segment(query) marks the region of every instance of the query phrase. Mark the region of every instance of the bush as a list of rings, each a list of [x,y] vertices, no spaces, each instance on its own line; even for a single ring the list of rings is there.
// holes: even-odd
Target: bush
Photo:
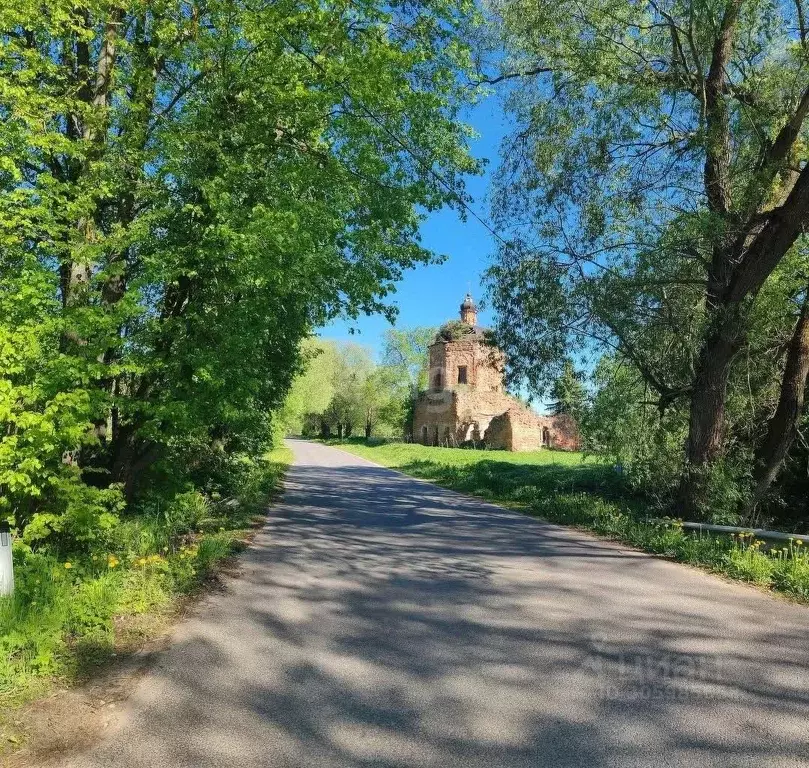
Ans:
[[[196,554],[199,570],[202,575],[209,575],[220,561],[227,557],[231,551],[232,540],[222,536],[212,536],[206,538],[201,541]]]
[[[111,641],[113,625],[112,619],[120,600],[121,581],[119,572],[111,571],[99,576],[80,581],[73,586],[67,629],[75,635],[100,634]]]
[[[776,563],[771,557],[763,553],[759,549],[750,547],[743,549],[735,548],[724,554],[723,561],[726,573],[735,578],[747,581],[763,586],[768,586],[772,583],[772,579]]]
[[[0,598],[0,692],[7,693],[15,689],[21,681],[27,682],[32,675],[47,675],[55,671],[57,666],[57,654],[62,647],[65,630],[69,620],[72,588],[69,580],[55,559],[38,554],[23,553],[15,558],[16,589],[13,596]]]
[[[286,449],[280,449],[265,460],[244,465],[238,476],[236,495],[227,504],[196,491],[179,492],[166,506],[149,503],[140,515],[128,517],[114,526],[114,537],[101,536],[90,540],[67,556],[43,550],[34,552],[25,542],[17,541],[14,546],[16,591],[12,598],[0,598],[0,694],[19,696],[36,689],[35,682],[51,675],[71,676],[81,667],[77,659],[90,648],[94,659],[99,660],[115,646],[115,618],[147,613],[168,605],[174,596],[191,591],[232,551],[251,514],[266,502],[268,493],[280,481],[288,456]]]

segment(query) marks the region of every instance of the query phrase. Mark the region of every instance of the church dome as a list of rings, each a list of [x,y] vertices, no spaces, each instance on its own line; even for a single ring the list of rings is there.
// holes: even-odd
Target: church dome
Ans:
[[[473,311],[477,310],[477,306],[471,296],[471,294],[467,293],[464,300],[460,306],[461,311],[467,310],[471,310]]]

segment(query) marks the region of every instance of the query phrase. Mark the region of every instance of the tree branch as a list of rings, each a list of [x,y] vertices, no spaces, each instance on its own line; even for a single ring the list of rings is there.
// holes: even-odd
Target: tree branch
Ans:
[[[520,78],[531,77],[540,74],[548,73],[553,71],[553,68],[538,66],[530,69],[505,73],[492,78],[486,77],[482,77],[472,83],[475,85],[492,84],[496,84],[507,80]]]
[[[705,82],[706,108],[706,130],[707,136],[704,181],[710,211],[726,215],[731,207],[729,178],[730,156],[730,136],[729,113],[724,98],[724,77],[732,50],[733,35],[742,0],[728,0],[713,47],[711,63]]]

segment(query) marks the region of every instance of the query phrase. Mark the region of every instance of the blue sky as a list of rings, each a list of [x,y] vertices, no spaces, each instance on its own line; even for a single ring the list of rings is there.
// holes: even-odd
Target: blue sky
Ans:
[[[482,224],[470,216],[463,223],[454,211],[443,210],[429,215],[421,227],[423,245],[433,251],[447,256],[445,263],[419,267],[406,273],[391,300],[400,308],[395,327],[404,328],[421,325],[439,325],[449,319],[458,317],[459,306],[469,285],[476,300],[482,299],[481,277],[494,251],[493,237]],[[468,179],[467,190],[473,199],[471,206],[483,219],[488,220],[488,199],[490,177],[497,164],[500,141],[508,131],[508,116],[503,112],[501,100],[496,96],[490,96],[470,111],[466,118],[480,136],[470,145],[473,156],[489,160],[485,175]],[[351,341],[369,346],[375,353],[379,353],[384,332],[392,326],[381,316],[364,316],[355,321],[336,321],[320,330],[323,338]],[[492,315],[484,309],[479,316],[479,322],[484,325],[492,324]]]

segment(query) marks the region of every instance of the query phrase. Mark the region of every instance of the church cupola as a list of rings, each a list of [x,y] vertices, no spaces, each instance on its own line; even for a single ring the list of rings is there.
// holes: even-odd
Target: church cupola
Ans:
[[[460,317],[462,322],[473,327],[477,325],[477,307],[472,298],[471,294],[467,293],[464,300],[460,306]]]

